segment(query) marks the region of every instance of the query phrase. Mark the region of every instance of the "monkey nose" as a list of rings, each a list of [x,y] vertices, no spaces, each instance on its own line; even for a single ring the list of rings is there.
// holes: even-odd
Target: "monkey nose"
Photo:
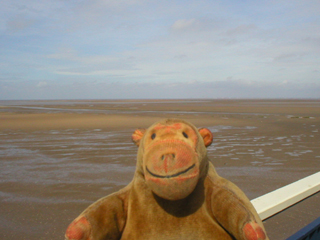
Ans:
[[[169,153],[171,154],[164,154],[161,156],[161,160],[168,160],[166,161],[170,160],[168,161],[172,160],[171,161],[175,159],[175,154],[173,153]]]
[[[165,154],[161,155],[161,161],[162,159],[161,164],[163,169],[166,174],[171,170],[169,169],[173,170],[171,169],[175,164],[175,154],[171,153],[167,154]]]

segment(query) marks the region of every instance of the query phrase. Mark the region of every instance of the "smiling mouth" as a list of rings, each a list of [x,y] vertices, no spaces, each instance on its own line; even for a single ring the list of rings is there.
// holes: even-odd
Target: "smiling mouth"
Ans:
[[[167,175],[163,176],[164,175],[158,175],[154,173],[151,172],[148,168],[147,166],[146,168],[147,172],[154,177],[161,178],[171,178],[176,177],[183,174],[187,172],[196,166],[195,165],[194,163],[193,165],[186,169],[182,171],[171,175]]]

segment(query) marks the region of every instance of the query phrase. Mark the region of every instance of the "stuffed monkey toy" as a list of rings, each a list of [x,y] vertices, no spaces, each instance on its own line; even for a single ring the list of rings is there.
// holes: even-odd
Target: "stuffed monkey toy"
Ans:
[[[145,240],[230,240],[234,239],[243,240],[268,240],[264,227],[256,211],[247,197],[237,186],[217,174],[212,163],[208,160],[206,148],[213,142],[213,134],[206,128],[198,129],[189,122],[177,119],[167,119],[155,123],[147,129],[136,129],[131,138],[138,147],[137,162],[135,174],[131,183],[122,189],[93,203],[72,222],[66,230],[65,240]]]

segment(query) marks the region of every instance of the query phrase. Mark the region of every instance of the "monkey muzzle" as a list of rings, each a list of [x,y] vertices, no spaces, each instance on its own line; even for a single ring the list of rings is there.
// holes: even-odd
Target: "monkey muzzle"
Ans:
[[[168,141],[160,141],[150,146],[147,150],[144,157],[144,167],[145,177],[147,184],[154,193],[160,197],[170,200],[178,200],[186,197],[194,190],[199,178],[199,164],[198,155],[192,147],[183,141],[175,140]]]

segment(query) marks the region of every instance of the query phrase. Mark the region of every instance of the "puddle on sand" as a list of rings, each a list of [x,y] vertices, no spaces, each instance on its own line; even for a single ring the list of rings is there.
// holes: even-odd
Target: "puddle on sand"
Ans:
[[[24,201],[27,199],[32,201],[44,195],[39,192],[35,192],[31,197],[29,193],[12,195],[12,190],[6,187],[14,183],[23,190],[25,185],[50,186],[57,184],[63,185],[72,184],[85,184],[101,186],[123,186],[129,183],[135,170],[135,163],[137,147],[130,140],[131,132],[104,132],[100,129],[95,131],[82,131],[69,129],[56,131],[34,132],[30,134],[22,133],[15,134],[10,132],[0,138],[0,167],[1,171],[0,180],[1,192],[0,199],[8,201]],[[4,196],[10,193],[10,198]],[[47,198],[48,201],[53,199]]]
[[[312,158],[313,150],[307,149],[305,145],[301,144],[308,139],[309,136],[305,134],[284,136],[255,136],[254,132],[257,128],[248,126],[243,128],[237,127],[237,128],[229,126],[218,126],[209,128],[215,133],[213,144],[208,149],[209,158],[212,159],[213,163],[224,165],[234,165],[229,161],[236,161],[235,165],[243,162],[243,166],[248,163],[253,166],[279,166],[287,164],[291,161],[307,161],[302,157],[307,156]]]

